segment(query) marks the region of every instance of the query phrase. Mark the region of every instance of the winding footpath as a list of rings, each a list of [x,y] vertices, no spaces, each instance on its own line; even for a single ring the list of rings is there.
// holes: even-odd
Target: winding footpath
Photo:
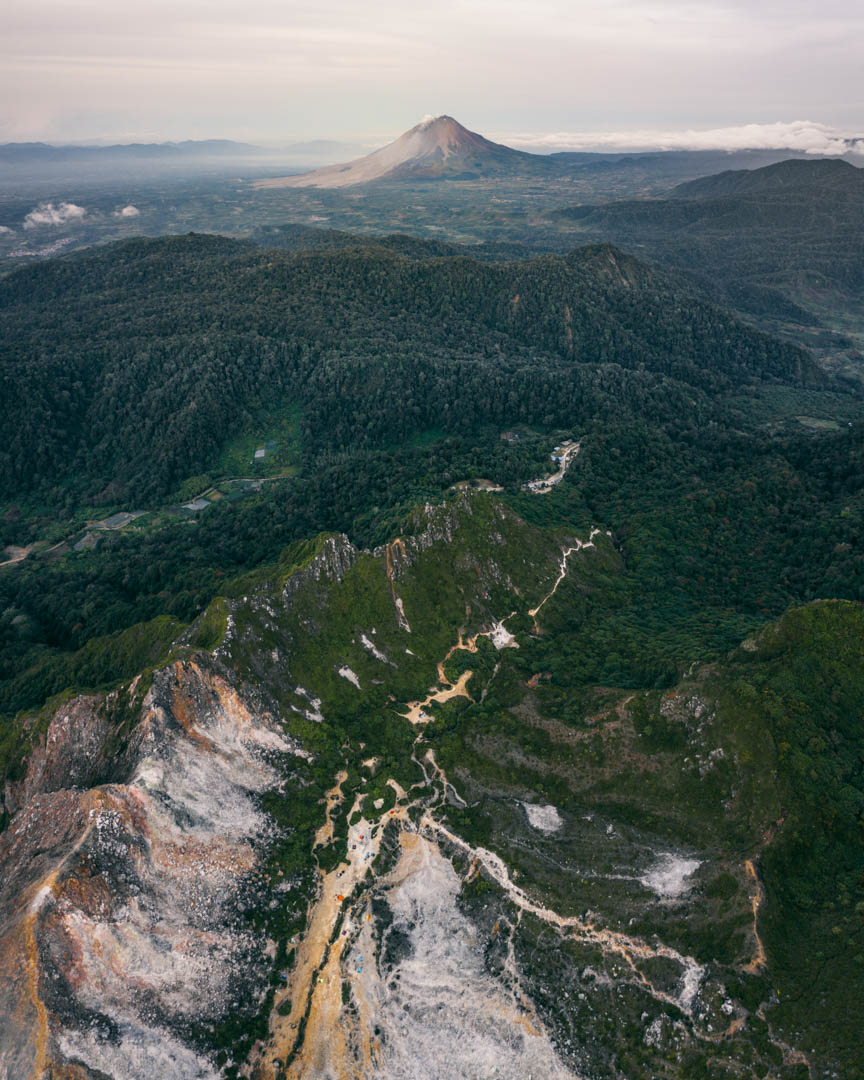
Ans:
[[[539,633],[539,627],[537,616],[543,607],[555,594],[559,586],[566,576],[568,559],[573,554],[585,549],[594,547],[594,537],[600,533],[599,528],[593,528],[590,532],[588,541],[581,541],[577,539],[575,544],[563,551],[559,565],[559,574],[550,592],[545,596],[535,608],[529,609],[528,614],[533,620],[535,633]]]

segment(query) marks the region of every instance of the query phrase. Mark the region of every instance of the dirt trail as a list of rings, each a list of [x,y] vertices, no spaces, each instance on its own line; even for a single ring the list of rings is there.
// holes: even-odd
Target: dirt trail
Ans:
[[[423,701],[409,703],[407,713],[403,714],[413,725],[422,725],[431,721],[433,717],[425,711],[433,702],[442,704],[456,697],[470,698],[467,688],[467,683],[474,673],[470,670],[465,670],[454,684],[445,678],[441,681],[446,683],[445,688],[431,691]]]
[[[460,628],[457,643],[450,648],[444,658],[437,665],[438,684],[431,688],[425,699],[408,703],[407,707],[408,711],[402,715],[414,725],[424,725],[434,718],[424,711],[434,702],[442,704],[456,697],[470,698],[467,688],[467,683],[474,673],[470,670],[463,671],[456,682],[452,682],[446,674],[446,664],[457,650],[476,654],[479,634],[467,639],[463,637],[464,630]]]
[[[594,528],[590,531],[588,542],[577,540],[574,545],[564,550],[559,565],[559,574],[551,590],[540,602],[536,607],[528,611],[529,616],[533,619],[535,633],[540,633],[537,616],[542,608],[554,595],[567,573],[567,561],[570,555],[581,550],[594,547],[594,537],[599,534],[600,529]]]
[[[20,546],[10,545],[5,548],[5,552],[0,553],[8,556],[0,562],[0,567],[12,565],[24,560],[36,546],[36,543],[32,543],[26,546]]]
[[[456,697],[471,698],[466,685],[474,673],[470,670],[464,671],[455,682],[451,681],[446,674],[446,664],[457,651],[464,651],[472,654],[478,651],[477,641],[483,637],[488,637],[499,649],[509,647],[518,647],[516,640],[506,629],[505,623],[517,613],[512,612],[503,619],[494,621],[490,629],[481,631],[468,638],[464,638],[464,628],[460,628],[457,641],[437,665],[438,684],[431,688],[425,699],[407,704],[408,712],[403,714],[414,726],[426,724],[434,718],[425,711],[433,702],[442,704]]]
[[[421,820],[421,829],[444,838],[477,861],[505,892],[520,911],[531,914],[552,926],[599,947],[604,952],[619,956],[630,968],[634,981],[659,1001],[678,1007],[689,1014],[703,974],[703,968],[691,957],[685,956],[670,947],[660,945],[652,946],[641,940],[618,932],[599,928],[593,922],[574,916],[562,916],[534,901],[512,881],[509,870],[498,855],[481,847],[473,847],[435,820],[428,811]],[[671,959],[682,966],[682,985],[679,994],[672,995],[654,986],[638,966],[637,962],[659,958]]]
[[[743,968],[747,973],[755,974],[767,966],[767,958],[764,946],[758,931],[759,909],[765,894],[761,882],[758,877],[753,860],[747,859],[744,864],[747,876],[755,886],[755,891],[751,899],[753,916],[752,931],[756,947],[756,953],[752,960]]]

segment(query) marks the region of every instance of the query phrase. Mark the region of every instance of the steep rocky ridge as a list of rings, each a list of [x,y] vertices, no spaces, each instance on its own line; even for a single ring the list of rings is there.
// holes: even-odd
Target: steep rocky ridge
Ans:
[[[309,736],[310,724],[319,727],[321,698],[336,711],[358,691],[338,670],[353,664],[380,709],[390,696],[366,674],[381,665],[347,628],[336,625],[335,611],[347,598],[347,616],[355,610],[351,589],[366,590],[376,578],[379,630],[368,628],[384,648],[386,624],[415,645],[417,654],[400,649],[399,665],[412,691],[422,689],[422,652],[434,653],[435,645],[403,629],[387,576],[393,572],[385,551],[360,554],[344,537],[326,536],[303,557],[243,598],[215,602],[222,638],[210,657],[191,647],[195,628],[176,643],[184,658],[109,694],[78,697],[61,703],[29,759],[24,777],[8,786],[4,798],[11,821],[0,839],[4,878],[1,900],[4,958],[2,1064],[8,1076],[41,1075],[44,1069],[70,1068],[77,1075],[197,1077],[216,1074],[216,1067],[203,1048],[218,1022],[239,1012],[255,1016],[267,991],[276,944],[247,924],[243,912],[265,903],[261,872],[278,826],[262,806],[262,797],[286,784],[293,760],[306,765],[311,755],[288,728]],[[426,529],[398,548],[398,575],[422,552],[441,558],[440,546],[475,512],[467,500],[461,511],[426,509]],[[478,583],[468,593],[479,607],[502,576],[492,559],[478,560],[466,548],[460,557],[470,562]],[[328,671],[322,657],[338,647],[343,664]],[[453,620],[465,617],[465,601],[459,589]],[[359,559],[367,580],[351,582]],[[443,606],[429,604],[433,619],[442,619]],[[530,577],[544,572],[522,561]],[[282,716],[269,710],[290,700]],[[512,529],[513,516],[499,510]]]
[[[220,1018],[240,1000],[261,995],[263,941],[242,925],[243,900],[256,890],[252,876],[261,859],[256,849],[271,827],[254,803],[257,795],[278,783],[279,773],[271,762],[298,749],[266,714],[254,714],[224,677],[187,659],[157,673],[146,695],[131,690],[128,706],[140,713],[128,745],[114,764],[120,780],[88,789],[61,786],[63,778],[42,773],[42,792],[32,795],[14,816],[2,839],[5,972],[14,974],[3,990],[15,1007],[4,1011],[2,1060],[9,1076],[42,1075],[42,1069],[64,1061],[79,1063],[83,1075],[153,1076],[154,1069],[180,1078],[214,1074],[190,1044],[190,1029]],[[103,733],[98,701],[83,699],[60,711],[49,729],[49,747],[74,715],[78,736],[98,741]],[[30,762],[46,758],[41,749]]]
[[[333,533],[288,549],[279,564],[240,579],[175,644],[171,663],[112,692],[61,701],[21,778],[6,791],[9,823],[0,837],[0,949],[3,957],[0,1062],[9,1077],[293,1076],[426,1077],[433,1059],[455,1075],[504,1077],[769,1076],[791,1080],[854,1067],[823,1021],[817,1028],[794,1005],[804,966],[782,945],[795,903],[793,855],[799,867],[815,854],[801,829],[819,824],[842,872],[836,893],[854,889],[855,843],[808,807],[809,792],[789,767],[814,770],[856,810],[855,664],[864,638],[860,605],[812,605],[757,636],[725,664],[699,668],[666,692],[599,688],[578,714],[562,712],[545,666],[578,595],[603,603],[622,562],[605,532],[531,527],[495,498],[476,493],[418,510],[402,535],[372,553]],[[814,950],[853,950],[861,928],[843,905],[814,917]],[[832,982],[822,973],[815,982],[828,1010]]]
[[[36,796],[71,787],[89,787],[106,780],[124,778],[129,766],[125,759],[129,748],[118,744],[116,737],[122,733],[124,725],[123,704],[118,693],[106,697],[84,696],[72,698],[54,713],[44,734],[28,757],[25,775],[20,780],[8,779],[2,794],[3,808],[8,815],[14,814]]]

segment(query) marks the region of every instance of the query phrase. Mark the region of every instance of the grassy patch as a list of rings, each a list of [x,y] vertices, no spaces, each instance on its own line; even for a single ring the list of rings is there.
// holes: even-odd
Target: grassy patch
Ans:
[[[300,431],[301,413],[299,404],[289,403],[280,408],[273,408],[263,411],[248,419],[242,432],[224,443],[214,463],[212,474],[216,477],[293,475],[298,471],[301,457]],[[255,459],[255,452],[263,449],[265,455],[263,459]]]

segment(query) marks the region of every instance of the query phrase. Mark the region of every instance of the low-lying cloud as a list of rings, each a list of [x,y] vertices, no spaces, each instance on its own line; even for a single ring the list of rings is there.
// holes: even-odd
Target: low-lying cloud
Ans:
[[[140,210],[133,205],[129,204],[113,212],[115,217],[124,218],[137,218],[140,214]]]
[[[825,124],[808,121],[793,121],[764,124],[750,124],[703,130],[662,131],[658,130],[532,134],[516,134],[501,137],[501,141],[511,145],[537,149],[591,151],[713,150],[735,151],[752,149],[775,150],[788,149],[815,155],[837,156],[853,152],[864,152],[864,137],[842,132]]]
[[[86,209],[76,204],[64,201],[57,205],[52,202],[43,202],[27,214],[23,222],[25,230],[45,226],[57,226],[83,219],[86,214]]]

